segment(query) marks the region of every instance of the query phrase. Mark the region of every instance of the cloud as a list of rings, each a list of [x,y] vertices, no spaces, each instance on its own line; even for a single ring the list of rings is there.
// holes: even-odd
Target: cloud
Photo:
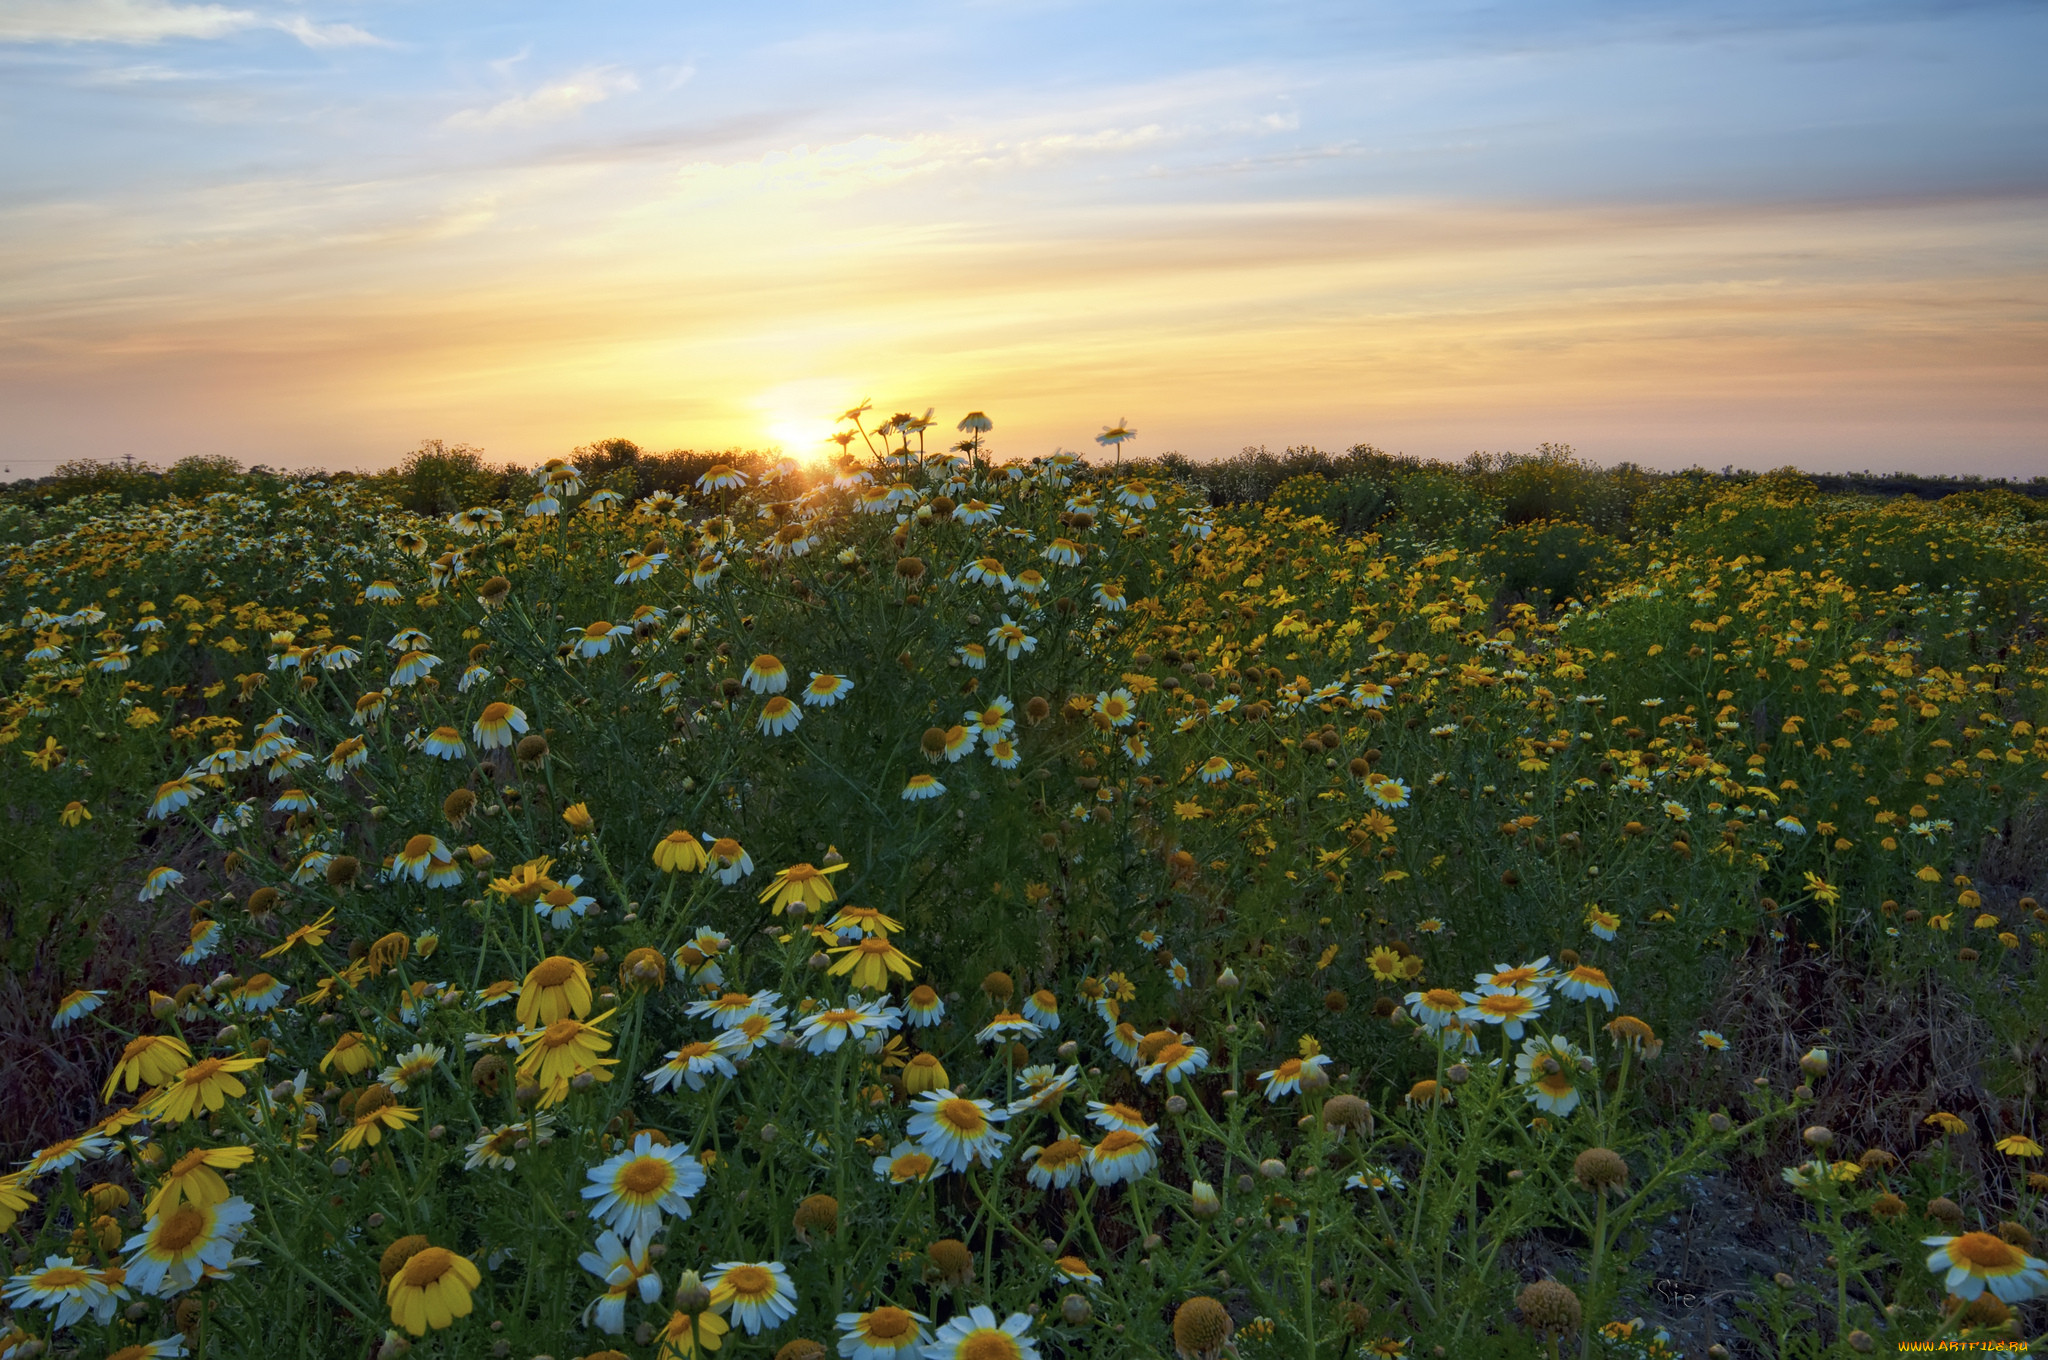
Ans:
[[[345,23],[317,24],[300,15],[289,20],[274,20],[276,27],[292,35],[309,48],[322,48],[356,46],[391,46],[387,41],[354,25]]]
[[[589,70],[485,108],[464,109],[446,119],[447,126],[471,129],[486,129],[553,122],[573,116],[586,107],[639,88],[637,79],[630,73],[607,67]]]
[[[277,18],[215,4],[175,4],[160,0],[11,0],[0,7],[0,43],[106,43],[135,46],[151,45],[173,39],[220,39],[255,28],[273,28],[289,34],[309,48],[386,45],[384,40],[350,23],[319,24],[303,16]]]
[[[0,43],[80,43],[99,42],[144,46],[173,38],[219,38],[263,23],[259,15],[214,4],[180,5],[157,0],[15,0],[0,8]]]

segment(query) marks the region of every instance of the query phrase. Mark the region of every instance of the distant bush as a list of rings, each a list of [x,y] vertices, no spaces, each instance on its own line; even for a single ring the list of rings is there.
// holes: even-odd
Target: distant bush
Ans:
[[[1417,541],[1475,549],[1487,541],[1502,522],[1499,502],[1488,496],[1478,481],[1446,466],[1426,465],[1409,471],[1396,482],[1396,498],[1406,536]]]
[[[1936,503],[1944,514],[1963,520],[2007,522],[2017,524],[2041,523],[2048,520],[2048,499],[2039,499],[2023,495],[2009,489],[1995,488],[1962,492],[1944,497]]]
[[[1626,527],[1641,471],[1628,464],[1626,476],[1621,469],[1608,470],[1580,460],[1569,446],[1545,443],[1532,454],[1473,454],[1462,469],[1501,505],[1501,520],[1509,525],[1570,520],[1610,533]]]
[[[245,475],[240,463],[231,457],[198,455],[178,460],[163,476],[161,484],[173,494],[194,499],[218,491],[236,489]]]
[[[1390,486],[1367,476],[1351,476],[1333,480],[1320,475],[1304,475],[1291,478],[1276,489],[1270,500],[1298,517],[1317,516],[1341,532],[1361,532],[1370,527],[1391,507]]]
[[[485,465],[480,447],[434,439],[423,441],[390,473],[374,480],[397,504],[418,514],[445,515],[466,507],[485,503],[501,495],[501,477]]]
[[[1531,598],[1539,595],[1552,607],[1571,597],[1587,595],[1608,573],[1604,570],[1616,545],[1612,539],[1579,523],[1539,521],[1505,526],[1487,544],[1481,557],[1490,572],[1498,576],[1504,589]]]
[[[1652,474],[1650,483],[1633,503],[1633,528],[1638,533],[1670,533],[1678,524],[1703,510],[1715,500],[1728,492],[1733,484],[1726,476],[1695,467],[1667,475]]]
[[[1402,471],[1423,466],[1420,459],[1388,454],[1364,443],[1340,453],[1332,453],[1310,446],[1293,446],[1276,455],[1261,446],[1247,447],[1234,457],[1201,464],[1176,454],[1166,455],[1152,465],[1157,471],[1205,486],[1212,506],[1265,501],[1284,483],[1296,478],[1317,477],[1340,483],[1362,478],[1386,487]]]
[[[1787,498],[1760,481],[1719,498],[1678,524],[1673,538],[1686,551],[1705,557],[1744,558],[1751,565],[1772,569],[1796,565],[1811,566],[1807,547],[1813,540],[1818,520],[1816,508],[1808,501]]]

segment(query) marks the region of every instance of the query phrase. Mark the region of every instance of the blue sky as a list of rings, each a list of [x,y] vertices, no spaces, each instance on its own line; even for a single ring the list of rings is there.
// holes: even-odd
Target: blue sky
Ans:
[[[1002,453],[1042,453],[1126,416],[1147,448],[1217,455],[1250,443],[1371,443],[1439,457],[1559,439],[1603,460],[2048,473],[2048,102],[2034,68],[2048,41],[2042,4],[846,5],[180,4],[154,0],[0,0],[0,408],[0,459],[22,476],[69,455],[224,453],[273,462],[376,466],[425,436],[467,440],[522,461],[615,433],[655,446],[779,443],[809,452],[849,403],[989,410]]]

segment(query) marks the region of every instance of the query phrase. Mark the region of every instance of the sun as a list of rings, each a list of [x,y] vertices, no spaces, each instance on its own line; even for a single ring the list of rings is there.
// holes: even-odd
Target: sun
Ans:
[[[820,459],[837,449],[828,440],[835,430],[834,419],[850,403],[844,398],[849,385],[838,379],[807,379],[783,383],[757,394],[750,403],[761,435],[786,455],[806,461]]]
[[[827,423],[814,417],[809,418],[793,415],[785,415],[769,419],[764,426],[765,434],[771,443],[779,447],[784,454],[801,459],[821,458],[828,450],[829,427]]]

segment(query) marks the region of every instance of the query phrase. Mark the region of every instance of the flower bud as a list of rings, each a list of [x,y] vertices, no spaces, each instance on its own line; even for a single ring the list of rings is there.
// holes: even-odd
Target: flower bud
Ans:
[[[1062,1318],[1069,1326],[1080,1326],[1085,1324],[1092,1319],[1092,1307],[1085,1297],[1077,1293],[1069,1293],[1062,1298],[1060,1308]]]
[[[1219,975],[1215,984],[1218,989],[1225,992],[1235,992],[1241,985],[1241,981],[1232,968],[1226,967]]]
[[[709,1307],[711,1300],[711,1292],[703,1283],[699,1273],[693,1270],[686,1270],[680,1275],[674,1297],[676,1307],[684,1312],[695,1313]]]
[[[1716,1133],[1726,1133],[1732,1128],[1732,1122],[1726,1114],[1720,1112],[1716,1112],[1710,1116],[1708,1121],[1710,1129]]]
[[[1269,1158],[1262,1161],[1259,1165],[1260,1174],[1268,1179],[1279,1179],[1285,1177],[1288,1171],[1284,1162],[1275,1158]]]
[[[1826,1049],[1812,1048],[1802,1057],[1799,1064],[1801,1071],[1810,1077],[1818,1077],[1827,1074],[1829,1061]]]
[[[1831,1146],[1834,1136],[1831,1130],[1823,1125],[1812,1125],[1802,1131],[1802,1139],[1809,1146],[1818,1150],[1823,1150]]]
[[[1204,1219],[1216,1216],[1221,1210],[1220,1200],[1213,1186],[1204,1181],[1194,1181],[1190,1188],[1192,1203],[1190,1211],[1195,1217]]]
[[[1451,1084],[1460,1086],[1466,1084],[1471,1078],[1471,1071],[1469,1067],[1461,1062],[1451,1066],[1445,1073],[1446,1078]]]
[[[1174,1095],[1168,1099],[1165,1105],[1166,1113],[1177,1116],[1187,1113],[1188,1105],[1187,1099],[1179,1095]]]

